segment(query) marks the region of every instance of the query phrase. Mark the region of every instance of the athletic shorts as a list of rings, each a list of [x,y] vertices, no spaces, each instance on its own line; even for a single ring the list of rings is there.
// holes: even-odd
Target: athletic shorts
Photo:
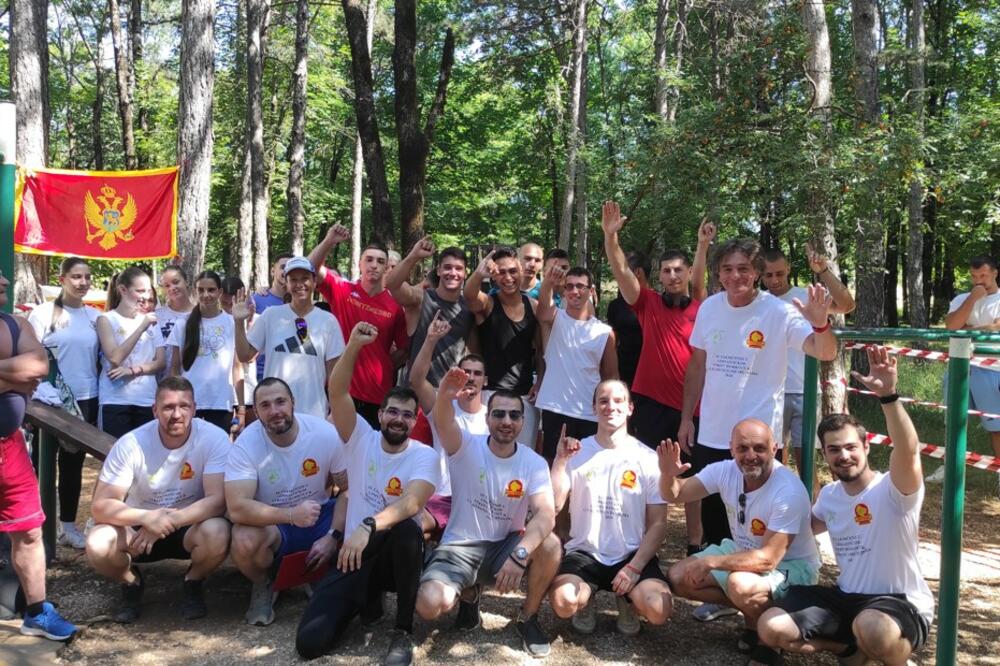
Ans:
[[[319,516],[315,524],[309,527],[298,527],[291,524],[281,524],[277,526],[281,536],[281,541],[275,558],[279,558],[290,553],[309,550],[315,541],[328,534],[331,528],[334,506],[336,502],[336,498],[330,498],[322,503]]]
[[[993,414],[1000,414],[1000,370],[991,369],[972,366],[970,370],[969,380],[970,396],[970,408]],[[986,430],[990,432],[1000,432],[1000,418],[980,417],[982,426]]]
[[[791,586],[813,585],[817,582],[819,569],[818,565],[804,559],[781,560],[774,570],[758,574],[769,586],[772,599],[782,599]],[[741,551],[738,545],[730,539],[725,539],[719,544],[709,546],[693,556],[698,558],[714,555],[730,555]],[[728,595],[728,578],[731,572],[722,570],[712,570],[711,574],[723,591]]]
[[[24,532],[41,526],[46,519],[41,507],[38,483],[26,446],[22,432],[19,427],[8,437],[0,438],[0,532]]]
[[[581,440],[597,433],[597,422],[566,415],[543,409],[541,413],[542,447],[543,456],[550,465],[554,459],[557,452],[559,439],[564,424],[566,427],[566,436]]]
[[[148,554],[141,554],[132,558],[132,563],[149,563],[169,559],[186,560],[190,559],[190,552],[185,549],[183,543],[190,526],[184,526],[163,538],[156,541]],[[142,526],[135,526],[131,529],[137,533]],[[131,532],[128,537],[131,538]]]
[[[681,421],[681,411],[641,394],[632,393],[635,408],[629,423],[635,437],[652,449],[656,449],[662,440],[669,439],[676,442]],[[692,463],[691,456],[681,450],[681,463]],[[698,417],[694,417],[695,441],[697,441],[699,422]],[[681,474],[682,478],[690,477],[695,473],[692,468]]]
[[[790,443],[793,448],[801,448],[802,444],[803,394],[799,393],[785,393],[784,398],[782,435],[779,445],[783,446]],[[815,443],[816,448],[820,448],[818,438]]]
[[[801,632],[803,640],[825,639],[848,645],[857,645],[852,629],[853,621],[863,610],[876,610],[887,615],[897,623],[903,636],[910,642],[913,650],[917,650],[926,642],[929,631],[929,623],[902,594],[877,595],[873,594],[845,593],[838,588],[815,585],[803,586],[796,585],[791,587],[780,601],[776,602],[776,606],[787,612]]]
[[[452,503],[452,496],[436,495],[430,497],[424,507],[435,521],[437,526],[437,531],[443,532],[447,525],[449,520]]]
[[[612,582],[617,574],[626,564],[630,562],[635,553],[632,553],[619,562],[610,565],[602,563],[589,553],[579,550],[574,550],[566,553],[563,557],[556,576],[567,575],[572,575],[577,577],[600,590],[612,591]],[[650,579],[660,580],[666,583],[666,579],[659,566],[658,558],[654,555],[641,571],[638,582]]]
[[[461,591],[477,583],[489,585],[494,582],[496,575],[517,546],[522,536],[522,532],[511,532],[502,541],[476,541],[454,542],[439,545],[434,551],[421,577],[421,583],[431,580],[435,580]]]

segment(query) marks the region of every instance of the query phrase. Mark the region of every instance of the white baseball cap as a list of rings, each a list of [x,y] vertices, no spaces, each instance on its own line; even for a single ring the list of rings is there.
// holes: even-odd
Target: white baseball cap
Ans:
[[[297,256],[288,260],[284,266],[283,275],[286,276],[293,270],[305,270],[311,273],[315,274],[315,269],[307,258],[302,256]]]

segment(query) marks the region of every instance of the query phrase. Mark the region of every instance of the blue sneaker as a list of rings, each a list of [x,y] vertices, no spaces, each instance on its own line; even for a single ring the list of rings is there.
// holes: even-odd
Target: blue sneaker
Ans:
[[[62,617],[50,602],[44,602],[42,612],[33,616],[25,615],[20,631],[23,635],[36,636],[41,636],[54,641],[67,641],[72,640],[78,630],[76,626]]]

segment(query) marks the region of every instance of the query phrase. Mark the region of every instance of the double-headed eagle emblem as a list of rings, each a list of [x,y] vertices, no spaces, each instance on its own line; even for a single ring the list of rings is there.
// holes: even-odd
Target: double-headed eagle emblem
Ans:
[[[117,246],[119,240],[126,242],[134,239],[131,228],[135,222],[137,214],[137,207],[131,194],[126,194],[127,200],[117,194],[115,188],[105,185],[101,189],[101,195],[95,199],[89,190],[86,193],[84,203],[84,214],[87,226],[87,242],[91,243],[100,237],[99,244],[104,250],[109,250]],[[120,207],[124,201],[124,207]]]

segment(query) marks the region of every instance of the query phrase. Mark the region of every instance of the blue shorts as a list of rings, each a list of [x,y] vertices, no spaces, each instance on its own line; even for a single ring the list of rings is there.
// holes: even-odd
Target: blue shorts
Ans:
[[[298,527],[291,524],[284,524],[276,525],[282,538],[276,554],[276,558],[296,552],[309,550],[316,541],[330,532],[336,498],[331,498],[322,503],[319,516],[315,524],[310,527]]]

